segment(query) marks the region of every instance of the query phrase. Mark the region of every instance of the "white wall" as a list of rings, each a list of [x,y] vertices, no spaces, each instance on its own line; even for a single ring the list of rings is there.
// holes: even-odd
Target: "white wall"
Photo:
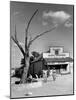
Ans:
[[[69,53],[63,52],[63,47],[51,47],[50,49],[50,53],[43,53],[43,58],[62,58],[69,57]],[[59,50],[59,54],[57,55],[55,55],[55,50]]]

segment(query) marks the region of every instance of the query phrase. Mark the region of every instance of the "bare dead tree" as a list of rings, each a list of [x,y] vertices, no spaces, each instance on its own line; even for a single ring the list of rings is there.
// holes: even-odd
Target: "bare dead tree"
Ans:
[[[25,55],[25,52],[24,51],[17,38],[16,25],[15,26],[15,37],[11,36],[12,41],[13,40],[20,50],[23,56]]]
[[[25,30],[25,50],[24,50],[18,41],[17,37],[16,26],[15,27],[15,37],[11,36],[13,37],[11,37],[12,39],[16,44],[20,50],[24,58],[25,64],[22,77],[21,79],[21,83],[25,83],[27,79],[27,76],[29,68],[29,63],[30,65],[29,60],[30,60],[29,53],[29,49],[33,42],[37,39],[45,34],[50,32],[56,28],[56,26],[55,26],[48,30],[39,34],[32,39],[30,37],[29,43],[28,40],[29,27],[34,17],[38,11],[38,8],[33,14],[29,21]]]

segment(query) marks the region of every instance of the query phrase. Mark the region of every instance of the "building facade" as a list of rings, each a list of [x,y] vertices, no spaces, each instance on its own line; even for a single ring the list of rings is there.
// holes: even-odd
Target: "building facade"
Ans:
[[[47,66],[49,66],[51,70],[53,67],[59,72],[57,73],[64,73],[62,72],[66,73],[70,73],[70,62],[72,62],[72,58],[70,57],[70,53],[68,52],[64,52],[64,48],[59,46],[54,46],[50,47],[50,48],[49,52],[43,53],[43,57],[47,63],[46,67]]]

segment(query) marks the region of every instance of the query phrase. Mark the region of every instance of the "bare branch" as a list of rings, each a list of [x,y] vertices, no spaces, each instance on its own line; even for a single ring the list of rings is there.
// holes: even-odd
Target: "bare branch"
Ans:
[[[32,16],[29,21],[25,30],[26,30],[26,34],[25,41],[25,52],[26,52],[28,48],[27,47],[28,34],[28,30],[31,22],[35,15],[38,11],[38,9],[37,9]]]
[[[22,47],[19,43],[20,42],[16,41],[14,37],[12,35],[11,38],[16,44],[19,48],[23,55],[24,57],[25,53]]]
[[[32,43],[33,42],[38,38],[49,32],[50,32],[56,28],[56,26],[55,26],[49,30],[46,31],[40,34],[35,37],[29,42],[28,47],[29,48]]]
[[[15,25],[15,39],[12,35],[11,38],[19,48],[23,55],[24,57],[25,53],[22,47],[19,43],[17,37],[16,24]]]
[[[17,38],[17,34],[16,27],[16,23],[15,26],[15,40],[18,41]]]
[[[31,33],[29,36],[29,40],[28,43],[30,43],[32,39]]]
[[[35,15],[38,11],[38,9],[37,9],[32,16],[29,21],[26,29],[26,35],[28,32],[28,30],[31,22]]]

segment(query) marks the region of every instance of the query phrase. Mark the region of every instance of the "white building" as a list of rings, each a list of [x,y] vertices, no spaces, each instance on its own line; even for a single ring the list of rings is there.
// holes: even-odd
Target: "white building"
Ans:
[[[70,58],[70,53],[68,52],[64,52],[64,51],[63,47],[59,46],[54,46],[50,47],[50,48],[49,52],[45,53],[43,53],[43,58],[46,60],[47,64],[50,68],[54,67],[59,70],[60,73],[64,72],[69,73],[70,71],[70,62],[72,62],[72,58]]]

